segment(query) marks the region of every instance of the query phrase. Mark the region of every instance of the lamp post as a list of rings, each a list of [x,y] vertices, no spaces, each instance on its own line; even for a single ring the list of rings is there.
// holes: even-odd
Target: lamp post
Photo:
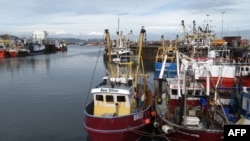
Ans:
[[[221,34],[221,38],[223,38],[223,27],[224,19],[224,15],[225,11],[223,11],[222,13],[221,11],[222,17],[222,27]]]

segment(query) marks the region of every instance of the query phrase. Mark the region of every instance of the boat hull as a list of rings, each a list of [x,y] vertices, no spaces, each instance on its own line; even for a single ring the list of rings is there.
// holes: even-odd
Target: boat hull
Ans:
[[[203,127],[208,125],[203,125],[204,123],[203,124],[199,123],[201,125],[197,126],[189,126],[179,125],[171,121],[175,118],[173,117],[178,118],[174,115],[169,114],[172,112],[168,112],[167,115],[163,116],[161,111],[160,109],[161,106],[157,104],[155,104],[156,108],[156,112],[158,116],[158,120],[157,120],[159,124],[158,130],[160,130],[159,132],[166,138],[172,141],[179,141],[183,140],[188,141],[223,141],[224,137],[224,133],[222,128],[215,129],[211,128],[208,129]],[[167,126],[169,130],[164,129],[164,125],[166,128]],[[194,119],[191,121],[195,121]],[[169,118],[170,120],[167,119]]]
[[[177,64],[175,63],[166,63],[164,70],[164,74],[163,75],[169,78],[173,78],[176,77],[177,73]],[[155,74],[155,78],[159,78],[159,77],[163,64],[162,62],[156,62],[154,65]]]
[[[131,141],[135,141],[141,138],[141,134],[142,132],[146,132],[149,126],[149,124],[145,123],[145,120],[150,120],[150,114],[151,110],[150,106],[143,110],[139,112],[124,116],[117,116],[107,117],[97,116],[93,116],[93,102],[86,107],[85,114],[85,119],[84,126],[91,141],[100,141],[104,140],[113,141],[126,141],[130,140]]]
[[[67,51],[68,50],[67,47],[56,47],[56,51]]]
[[[0,58],[5,58],[6,54],[6,51],[4,50],[0,50]]]
[[[216,86],[218,79],[219,81],[217,88],[230,88],[235,87],[235,78],[231,78],[221,77],[223,78],[215,77],[210,77],[210,84],[209,82],[210,88],[214,88]],[[206,79],[208,78],[204,77],[200,77],[199,79],[201,82],[201,84],[205,87],[203,88],[207,88],[207,84]]]
[[[196,130],[181,128],[176,126],[175,128],[174,126],[174,131],[171,133],[165,134],[166,137],[172,141],[178,141],[182,140],[189,141],[223,141],[224,139],[223,135],[224,135],[223,131],[218,131],[220,130],[215,131],[211,130],[210,131],[202,130]]]
[[[7,53],[7,55],[5,56],[10,57],[17,57],[18,53],[18,51],[16,50],[8,50]]]
[[[250,75],[246,75],[248,76],[241,76],[237,77],[239,82],[238,81],[239,84],[238,85],[242,87],[250,87]]]
[[[29,43],[31,44],[27,44],[26,47],[29,48],[30,52],[30,54],[41,54],[45,52],[45,45],[36,43]]]
[[[29,50],[25,50],[27,49],[23,50],[18,50],[17,56],[20,57],[29,56],[30,54]]]

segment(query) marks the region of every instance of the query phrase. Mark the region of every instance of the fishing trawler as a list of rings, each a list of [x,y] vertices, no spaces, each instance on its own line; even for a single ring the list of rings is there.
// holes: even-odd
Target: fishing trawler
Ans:
[[[155,109],[158,116],[157,117],[154,124],[160,131],[162,136],[172,141],[178,141],[182,140],[191,141],[224,141],[224,125],[239,124],[242,116],[240,112],[243,108],[239,101],[243,100],[239,96],[239,90],[234,87],[221,89],[215,84],[210,87],[211,69],[209,62],[200,62],[188,56],[177,51],[177,78],[167,78],[155,79],[155,83],[157,91],[157,98],[155,102]],[[199,66],[204,65],[204,72],[206,75],[206,87],[196,79],[195,80],[193,66]],[[249,106],[246,111],[247,97],[249,101],[249,95],[247,95],[245,99],[245,113],[249,112]],[[248,116],[250,114],[244,114]]]
[[[243,87],[243,90],[239,93],[241,98],[241,111],[240,109],[241,118],[235,123],[241,125],[243,124],[244,125],[250,125],[250,109],[249,105],[250,101],[250,93],[249,89],[248,89],[245,87]]]
[[[111,59],[116,58],[118,53],[118,55],[121,55],[125,57],[127,55],[131,55],[135,58],[136,58],[136,54],[134,54],[134,53],[130,48],[130,44],[131,42],[130,37],[132,33],[132,31],[131,31],[126,35],[124,35],[122,31],[120,31],[119,31],[119,27],[118,25],[118,29],[119,33],[118,31],[116,34],[116,39],[111,41],[110,44],[110,51],[108,51],[108,48],[106,44],[105,54],[104,52],[103,56],[103,60],[109,60],[109,56],[111,56]]]
[[[48,34],[47,31],[34,31],[32,34],[31,38],[27,41],[26,46],[27,47],[29,48],[31,54],[41,54],[45,53],[45,42],[46,42],[48,38]]]
[[[108,57],[108,70],[106,76],[103,77],[103,81],[97,86],[91,89],[91,93],[93,100],[85,107],[84,112],[85,116],[84,121],[84,128],[85,128],[89,138],[92,141],[129,141],[135,141],[140,139],[146,131],[151,119],[152,92],[147,85],[147,76],[143,68],[143,63],[141,55],[143,42],[145,33],[146,32],[144,28],[142,28],[140,34],[140,40],[138,52],[137,62],[133,63],[133,53],[124,49],[123,51],[127,54],[117,53],[114,56],[110,55]],[[105,39],[107,43],[107,47],[109,54],[111,51],[110,38],[108,30],[105,30]]]
[[[162,36],[162,44],[159,48],[158,46],[157,53],[155,59],[154,67],[155,77],[158,77],[160,75],[166,75],[166,77],[175,77],[177,72],[176,63],[176,54],[178,39],[178,35],[175,41],[170,41],[167,43],[166,42],[164,38],[164,36]],[[161,71],[162,70],[160,69],[164,69],[164,71]],[[164,73],[162,74],[160,74],[160,72]],[[169,44],[167,45],[165,44]]]
[[[223,123],[221,126],[217,126],[212,128],[212,125],[205,122],[213,119],[209,119],[208,112],[205,113],[205,109],[207,101],[206,100],[206,93],[204,96],[204,91],[202,91],[202,85],[200,85],[189,76],[187,74],[188,69],[185,70],[185,67],[179,70],[179,64],[178,67],[178,73],[177,78],[173,79],[166,79],[166,82],[164,84],[160,84],[165,81],[156,81],[159,83],[158,86],[162,86],[166,87],[167,91],[162,91],[162,89],[159,89],[158,97],[155,103],[155,109],[157,113],[159,119],[155,121],[155,124],[166,138],[172,141],[182,140],[195,141],[206,141],[215,140],[213,141],[223,140]],[[221,118],[226,122],[225,117],[221,116]],[[201,99],[204,102],[200,103]]]
[[[55,43],[55,47],[56,51],[67,51],[68,50],[67,43],[66,44],[65,40],[61,40],[61,41],[56,40]]]
[[[0,58],[5,58],[6,54],[6,48],[4,44],[2,43],[0,43]]]
[[[209,65],[210,69],[210,86],[214,86],[222,88],[231,88],[236,86],[239,78],[243,81],[245,86],[248,87],[250,86],[249,79],[249,74],[245,73],[249,66],[249,58],[245,56],[250,56],[245,54],[244,61],[237,61],[237,57],[235,59],[233,50],[229,49],[225,40],[215,38],[216,34],[211,30],[208,22],[205,27],[199,27],[197,30],[195,21],[193,21],[193,25],[192,32],[184,36],[184,41],[187,46],[190,52],[185,54],[191,57],[194,61],[199,62],[199,66],[194,63],[193,68],[195,79],[202,82],[203,86],[206,87],[206,73],[204,68],[204,64]],[[182,21],[183,30],[185,31],[184,21]]]

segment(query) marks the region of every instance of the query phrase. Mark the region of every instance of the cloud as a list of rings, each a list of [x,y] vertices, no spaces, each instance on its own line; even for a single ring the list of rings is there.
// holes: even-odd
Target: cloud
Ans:
[[[40,0],[23,0],[19,2],[12,0],[0,0],[0,13],[6,13],[0,15],[1,20],[0,25],[0,33],[28,33],[37,30],[46,30],[50,34],[54,34],[63,31],[66,33],[74,33],[79,35],[96,34],[100,34],[104,32],[104,29],[110,29],[110,33],[115,34],[118,29],[118,16],[120,19],[120,30],[124,30],[126,32],[132,30],[139,35],[140,27],[144,25],[149,34],[173,34],[182,30],[180,23],[183,19],[187,25],[187,27],[191,25],[193,20],[196,20],[197,24],[203,25],[205,20],[213,21],[211,23],[216,31],[221,30],[222,18],[221,12],[225,10],[224,19],[224,27],[230,30],[235,30],[239,29],[244,30],[249,29],[250,25],[250,20],[245,15],[250,12],[249,5],[250,5],[250,1],[244,0],[222,0],[218,1],[210,0],[182,0],[178,1],[168,0],[159,0],[155,1],[149,0],[110,0],[106,1],[102,0]],[[205,16],[209,13],[209,17]]]

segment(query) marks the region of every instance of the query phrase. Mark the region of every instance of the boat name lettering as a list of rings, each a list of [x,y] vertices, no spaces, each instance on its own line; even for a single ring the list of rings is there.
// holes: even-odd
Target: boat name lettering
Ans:
[[[134,115],[134,121],[139,120],[137,119],[142,119],[143,117],[143,113],[139,113],[141,114]]]
[[[116,92],[116,93],[120,90],[110,88],[106,89],[107,88],[101,88],[101,92]]]

